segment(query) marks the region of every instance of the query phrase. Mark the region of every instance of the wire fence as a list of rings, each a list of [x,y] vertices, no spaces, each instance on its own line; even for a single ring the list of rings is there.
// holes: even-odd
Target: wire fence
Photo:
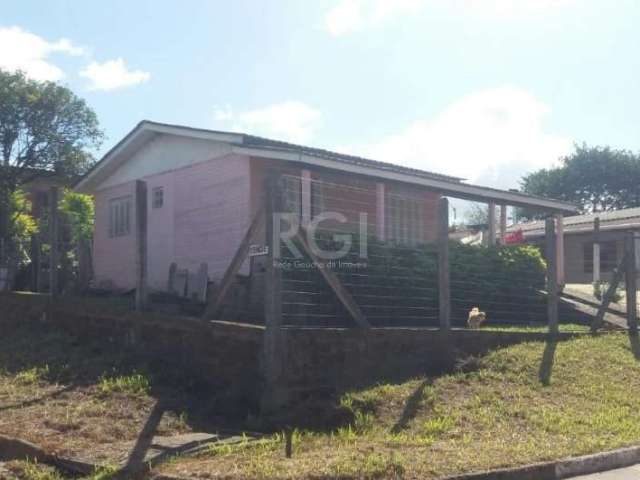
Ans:
[[[438,326],[439,320],[438,248],[435,243],[437,232],[437,194],[403,187],[388,188],[382,194],[375,183],[342,181],[311,180],[289,175],[282,178],[281,186],[286,210],[307,229],[319,251],[318,257],[326,263],[353,299],[372,326]],[[484,312],[491,323],[529,323],[546,321],[545,264],[538,250],[533,247],[526,249],[490,247],[451,242],[449,252],[451,318],[453,326],[466,326],[471,309],[475,307]],[[309,326],[337,326],[353,324],[349,312],[341,303],[309,257],[300,254],[300,248],[288,248],[284,241],[281,246],[283,273],[283,322],[288,325]],[[311,205],[304,206],[305,181],[311,191]]]

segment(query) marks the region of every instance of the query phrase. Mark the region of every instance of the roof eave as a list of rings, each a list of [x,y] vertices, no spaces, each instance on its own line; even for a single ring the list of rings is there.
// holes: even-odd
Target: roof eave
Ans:
[[[325,158],[319,158],[300,152],[293,152],[289,150],[280,150],[273,148],[265,149],[242,145],[233,147],[234,153],[266,158],[274,158],[279,160],[303,163],[367,176],[417,185],[440,191],[442,194],[471,201],[490,202],[515,206],[532,208],[557,213],[570,213],[574,214],[578,211],[578,207],[571,204],[550,199],[533,197],[520,193],[473,185],[460,182],[454,182],[441,179],[407,174],[393,171],[389,171],[363,165],[345,163]]]

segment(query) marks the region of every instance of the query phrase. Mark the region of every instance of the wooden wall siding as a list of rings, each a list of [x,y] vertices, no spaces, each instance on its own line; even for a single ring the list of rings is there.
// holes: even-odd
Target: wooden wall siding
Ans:
[[[94,266],[96,286],[109,288],[113,287],[130,289],[135,287],[135,239],[134,234],[135,204],[133,200],[135,182],[129,182],[122,185],[99,191],[95,195],[96,220],[94,238]],[[130,227],[128,235],[116,237],[109,237],[109,201],[113,199],[123,197],[131,194],[132,202],[130,217]]]
[[[149,256],[147,264],[148,270],[148,286],[150,290],[166,290],[168,283],[168,270],[174,256],[175,246],[175,176],[173,172],[146,177],[148,194],[148,248]],[[163,204],[161,208],[153,208],[152,191],[160,186],[163,190]]]
[[[249,158],[243,156],[229,155],[173,171],[141,178],[148,183],[149,196],[156,187],[164,188],[164,205],[155,210],[149,197],[149,242],[148,247],[149,285],[152,290],[166,290],[169,267],[172,262],[176,262],[179,268],[196,272],[203,261],[209,264],[209,277],[215,280],[221,278],[249,223]],[[94,265],[97,283],[122,288],[133,288],[135,284],[134,240],[132,228],[131,234],[123,237],[109,238],[109,200],[128,194],[133,194],[133,181],[123,185],[103,189],[96,193],[96,221]]]
[[[233,257],[250,222],[249,207],[249,162],[247,157],[233,155],[178,171],[175,175],[175,260],[179,268],[186,268],[195,272],[202,261],[208,263],[209,277],[213,280],[221,279],[229,263]]]

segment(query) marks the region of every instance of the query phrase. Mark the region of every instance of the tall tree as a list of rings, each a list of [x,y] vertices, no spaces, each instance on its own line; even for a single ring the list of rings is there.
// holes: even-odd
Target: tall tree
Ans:
[[[640,156],[625,150],[618,150],[607,147],[589,147],[584,144],[575,146],[575,152],[561,159],[560,167],[539,170],[524,176],[521,181],[521,190],[526,193],[563,200],[576,204],[583,213],[592,213],[640,206]],[[529,218],[536,215],[525,211],[520,214]]]
[[[10,245],[10,223],[15,216],[11,212],[11,198],[25,179],[41,170],[54,171],[65,176],[84,173],[94,161],[90,151],[99,146],[103,137],[96,115],[88,106],[69,89],[51,82],[40,82],[29,79],[21,72],[12,73],[0,70],[0,238],[4,245]]]

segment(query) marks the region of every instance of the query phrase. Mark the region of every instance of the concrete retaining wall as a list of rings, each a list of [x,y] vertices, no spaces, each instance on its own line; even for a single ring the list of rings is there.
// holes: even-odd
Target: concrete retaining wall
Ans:
[[[107,342],[177,363],[185,368],[185,374],[215,386],[218,391],[230,393],[232,397],[243,398],[255,404],[265,392],[264,377],[263,344],[265,331],[263,327],[216,321],[206,322],[198,319],[169,317],[153,313],[143,314],[130,313],[118,315],[103,314],[88,301],[65,301],[53,304],[44,295],[0,294],[0,334],[16,327],[17,323],[47,324],[89,341]],[[281,332],[280,363],[281,369],[274,386],[291,403],[312,395],[330,394],[387,380],[401,380],[429,372],[438,373],[450,369],[456,359],[482,354],[492,349],[529,341],[546,341],[546,333],[454,330],[445,336],[436,329],[414,328],[383,328],[361,329],[326,328],[284,328]],[[565,333],[558,337],[562,340],[577,335]]]

